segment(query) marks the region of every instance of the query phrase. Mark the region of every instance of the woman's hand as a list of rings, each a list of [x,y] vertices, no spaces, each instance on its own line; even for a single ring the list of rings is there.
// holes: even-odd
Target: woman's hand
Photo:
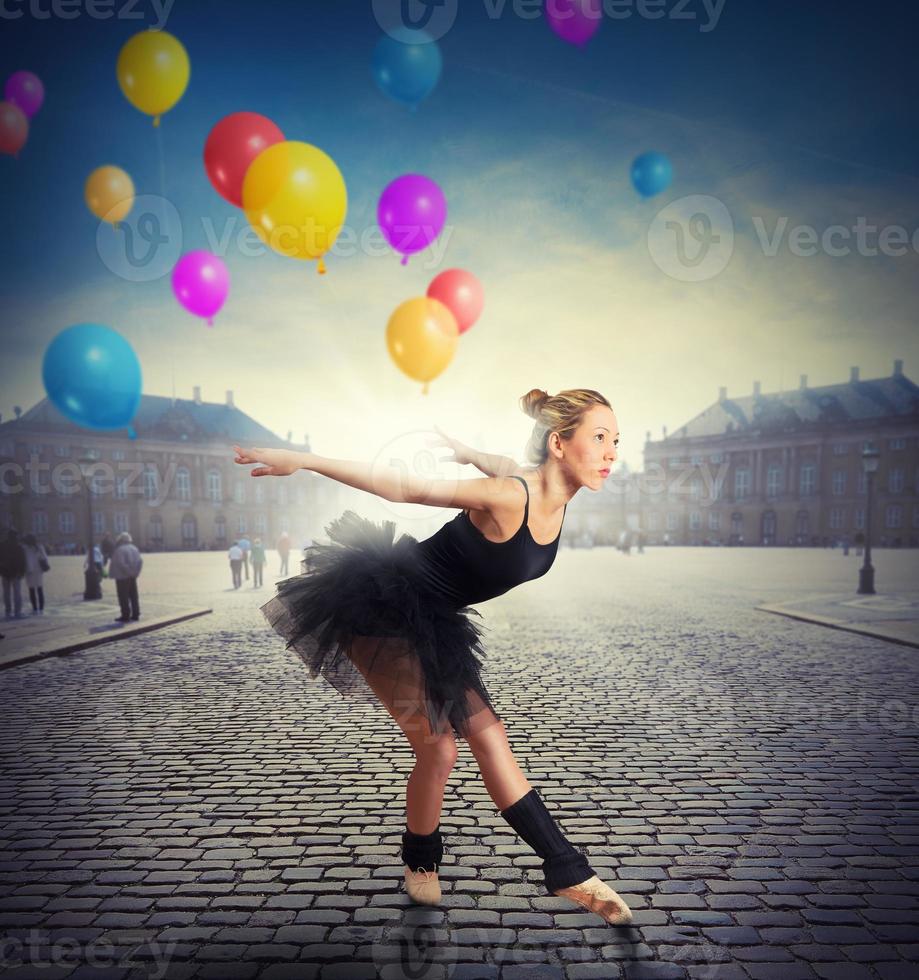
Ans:
[[[250,475],[254,477],[267,476],[284,476],[291,475],[303,467],[303,457],[301,453],[282,449],[260,448],[243,449],[239,446],[233,445],[236,456],[234,461],[238,464],[247,464],[260,463],[264,465],[257,469],[251,471]]]
[[[435,424],[434,429],[437,434],[436,438],[428,440],[427,446],[446,448],[452,451],[453,456],[444,456],[439,462],[454,462],[463,465],[470,463],[469,452],[469,448],[459,441],[448,436],[438,427]]]

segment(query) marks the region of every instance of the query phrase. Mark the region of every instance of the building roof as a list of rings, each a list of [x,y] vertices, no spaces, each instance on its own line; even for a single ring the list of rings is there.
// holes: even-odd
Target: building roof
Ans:
[[[845,383],[818,387],[804,387],[791,392],[757,394],[717,401],[665,438],[663,442],[676,441],[686,438],[712,437],[747,431],[765,433],[790,431],[826,425],[879,421],[897,418],[919,419],[919,387],[903,374],[871,380],[851,380]]]
[[[233,405],[151,395],[142,395],[139,407],[131,423],[138,439],[183,443],[199,443],[217,442],[224,444],[229,440],[252,445],[289,447],[294,444],[279,437]],[[127,426],[114,430],[87,429],[72,422],[55,408],[49,399],[45,398],[18,418],[0,425],[0,435],[9,436],[26,427],[33,433],[73,434],[84,439],[91,435],[94,440],[109,438],[123,440],[127,434]]]

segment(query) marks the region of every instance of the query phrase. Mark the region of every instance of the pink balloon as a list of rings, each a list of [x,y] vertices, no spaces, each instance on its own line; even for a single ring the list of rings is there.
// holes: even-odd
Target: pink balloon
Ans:
[[[44,101],[44,88],[40,79],[30,71],[20,70],[15,72],[7,79],[4,90],[4,99],[16,105],[30,118],[37,113]]]
[[[213,326],[213,318],[223,305],[227,297],[229,289],[229,274],[225,263],[217,256],[205,250],[189,252],[180,258],[172,272],[172,288],[177,299],[188,311],[197,316],[207,318],[207,326]]]
[[[599,28],[602,16],[601,0],[546,0],[545,12],[546,18],[552,30],[561,38],[569,43],[583,47],[593,36]]]
[[[15,104],[5,101],[0,101],[0,153],[16,156],[27,141],[29,130],[29,120],[23,111]]]
[[[484,293],[480,281],[468,271],[460,269],[447,269],[432,280],[427,290],[427,296],[440,301],[451,310],[457,322],[461,334],[470,328],[480,316],[484,305]]]
[[[423,249],[437,238],[445,224],[447,213],[447,204],[445,196],[437,183],[424,175],[416,174],[407,174],[393,180],[384,190],[378,204],[378,222],[389,244],[397,251],[403,253],[402,265],[406,265],[408,256]]]

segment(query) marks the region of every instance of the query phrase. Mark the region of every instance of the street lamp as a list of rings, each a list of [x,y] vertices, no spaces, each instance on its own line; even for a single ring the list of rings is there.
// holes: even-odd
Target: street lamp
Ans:
[[[858,594],[875,594],[874,581],[874,569],[871,563],[871,526],[873,478],[879,467],[879,453],[871,443],[866,443],[862,455],[863,470],[866,475],[867,491],[865,526],[865,543],[864,562],[859,571],[859,577]]]
[[[87,506],[87,560],[85,569],[84,600],[93,600],[102,599],[100,577],[94,562],[93,527],[92,517],[91,490],[88,481],[98,459],[98,452],[88,449],[78,461],[86,490]]]

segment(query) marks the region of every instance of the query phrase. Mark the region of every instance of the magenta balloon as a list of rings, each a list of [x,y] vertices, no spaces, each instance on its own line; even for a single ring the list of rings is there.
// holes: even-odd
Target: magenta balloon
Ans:
[[[44,88],[40,79],[30,71],[20,70],[12,74],[7,80],[4,90],[4,100],[13,103],[19,107],[27,117],[33,117],[42,106],[44,99]]]
[[[189,252],[177,262],[172,273],[172,288],[177,299],[189,312],[200,317],[206,318],[209,326],[213,326],[213,317],[223,305],[227,297],[229,288],[229,273],[223,260],[206,250]]]
[[[599,28],[602,15],[601,0],[546,0],[545,14],[551,28],[558,36],[569,43],[579,46],[585,45],[593,36]]]
[[[389,244],[397,251],[403,254],[402,265],[406,264],[408,255],[418,252],[436,239],[442,230],[447,217],[447,201],[439,185],[428,177],[418,174],[408,174],[395,179],[384,190],[378,203],[378,222]]]

